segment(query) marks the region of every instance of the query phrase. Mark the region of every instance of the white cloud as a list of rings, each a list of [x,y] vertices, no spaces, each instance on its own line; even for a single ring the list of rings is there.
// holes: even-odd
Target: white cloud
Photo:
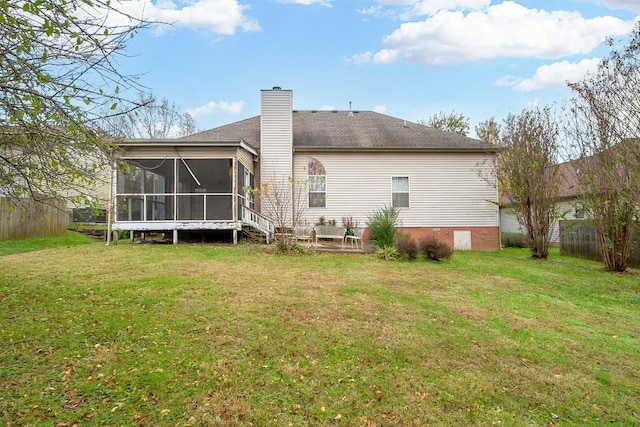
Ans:
[[[353,55],[353,56],[345,58],[344,61],[347,64],[354,64],[359,65],[364,64],[370,62],[371,59],[373,54],[370,52],[365,52],[365,53]]]
[[[401,15],[406,18],[418,16],[432,16],[443,10],[461,10],[480,10],[489,6],[491,2],[490,0],[422,0],[414,3],[408,12]]]
[[[319,110],[327,111],[331,111],[336,110],[333,106],[329,105],[324,105],[320,107]]]
[[[576,82],[582,80],[587,74],[596,70],[600,61],[599,57],[598,58],[584,59],[577,63],[567,61],[563,61],[539,67],[536,71],[533,77],[521,81],[513,86],[516,90],[524,92],[547,88],[565,88],[568,82]]]
[[[186,112],[195,118],[208,115],[215,114],[221,112],[235,115],[240,114],[243,110],[245,105],[245,101],[236,101],[232,102],[222,101],[216,102],[215,100],[201,106],[186,110]]]
[[[293,4],[310,5],[317,4],[323,6],[332,7],[331,2],[333,0],[277,0],[278,3]]]
[[[442,10],[422,21],[404,23],[384,40],[386,47],[373,55],[373,60],[378,63],[389,63],[397,61],[405,61],[428,65],[446,65],[486,59],[512,57],[530,57],[552,59],[590,52],[608,36],[626,34],[632,29],[634,23],[609,16],[605,16],[587,19],[578,12],[554,11],[528,8],[512,1],[505,2],[469,12]],[[483,0],[478,0],[478,6]]]
[[[225,35],[233,35],[238,28],[247,31],[258,31],[260,27],[257,21],[245,15],[248,6],[240,4],[238,0],[210,0],[178,1],[178,4],[170,0],[161,0],[154,2],[150,0],[117,0],[114,4],[117,9],[134,17],[140,17],[150,21],[170,24],[176,27],[181,27],[207,30],[213,33]],[[159,27],[159,31],[167,28]]]
[[[385,5],[398,6],[407,6],[416,3],[416,0],[378,0],[378,3]]]
[[[369,15],[379,17],[393,17],[405,20],[415,17],[433,15],[442,10],[478,10],[489,6],[491,0],[389,0],[378,0],[378,4],[367,8],[357,9],[357,12],[364,15]]]
[[[494,81],[494,85],[498,86],[509,87],[513,86],[519,83],[523,80],[521,77],[518,77],[510,75],[506,75],[499,78],[495,83]]]
[[[619,9],[628,10],[640,13],[640,2],[637,0],[579,0],[583,2],[590,3],[599,5],[603,5],[609,8],[614,9]]]
[[[374,5],[376,6],[371,6],[367,8],[357,8],[356,10],[359,14],[380,17],[393,16],[393,14],[389,14],[391,13],[385,11],[381,5]]]
[[[378,105],[373,108],[373,111],[379,113],[383,114],[386,113],[387,109],[387,106],[383,104],[384,105]]]

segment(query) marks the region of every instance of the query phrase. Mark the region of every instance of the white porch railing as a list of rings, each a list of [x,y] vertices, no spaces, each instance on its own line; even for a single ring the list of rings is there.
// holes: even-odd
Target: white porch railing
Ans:
[[[266,235],[266,241],[268,244],[270,240],[275,233],[275,228],[271,220],[257,212],[245,206],[241,206],[242,217],[242,221],[247,224],[255,228],[261,232]]]

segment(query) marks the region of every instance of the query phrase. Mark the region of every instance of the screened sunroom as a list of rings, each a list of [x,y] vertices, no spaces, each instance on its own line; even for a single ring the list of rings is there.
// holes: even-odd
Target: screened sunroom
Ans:
[[[229,159],[148,159],[126,160],[126,168],[118,172],[116,198],[117,221],[165,221],[169,220],[188,221],[231,221],[235,219],[234,210],[233,160]],[[244,188],[244,174],[238,174],[238,188]],[[237,202],[243,203],[244,194],[239,193]],[[239,164],[242,170],[244,165]]]
[[[177,243],[179,231],[228,230],[233,233],[233,241],[237,240],[237,232],[252,219],[250,189],[254,187],[253,153],[239,148],[235,150],[222,150],[213,148],[193,150],[183,149],[179,151],[174,148],[170,150],[159,147],[152,151],[153,141],[143,145],[144,149],[139,146],[125,145],[119,154],[120,165],[114,173],[113,198],[114,214],[113,231],[127,230],[134,232],[173,232],[173,241]]]

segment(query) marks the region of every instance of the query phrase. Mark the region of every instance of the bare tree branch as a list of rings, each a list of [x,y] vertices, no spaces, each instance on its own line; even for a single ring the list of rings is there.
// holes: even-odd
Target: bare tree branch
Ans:
[[[113,114],[106,114],[101,123],[101,127],[105,133],[117,139],[149,138],[153,139],[172,138],[194,134],[197,130],[197,125],[192,116],[187,113],[181,113],[175,103],[170,103],[166,98],[158,99],[152,92],[140,92],[133,104],[139,107],[134,110],[126,106],[116,108]]]
[[[28,197],[38,200],[42,194],[61,197],[73,202],[87,200],[99,171],[106,168],[110,145],[95,125],[105,108],[115,109],[118,104],[127,102],[121,95],[128,89],[138,87],[136,77],[121,74],[118,59],[124,57],[126,44],[136,32],[147,25],[143,20],[123,13],[111,6],[108,0],[35,0],[16,1],[0,0],[0,194],[14,198]],[[116,15],[123,24],[115,24],[110,20]]]

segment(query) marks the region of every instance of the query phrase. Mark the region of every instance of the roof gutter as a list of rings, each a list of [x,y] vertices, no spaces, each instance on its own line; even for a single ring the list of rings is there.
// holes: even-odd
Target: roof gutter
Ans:
[[[441,147],[436,148],[416,147],[405,147],[401,148],[385,147],[366,147],[362,148],[358,147],[332,147],[310,146],[303,147],[294,147],[294,153],[297,152],[337,152],[346,153],[350,152],[357,153],[370,152],[368,153],[380,152],[387,153],[392,152],[397,153],[401,152],[410,153],[424,152],[443,153],[498,153],[502,151],[499,147],[475,148],[463,148]]]
[[[176,148],[191,147],[239,147],[244,149],[257,156],[258,154],[257,150],[245,142],[244,139],[224,141],[193,141],[181,139],[133,139],[131,140],[125,140],[117,143],[117,147],[172,147]]]

